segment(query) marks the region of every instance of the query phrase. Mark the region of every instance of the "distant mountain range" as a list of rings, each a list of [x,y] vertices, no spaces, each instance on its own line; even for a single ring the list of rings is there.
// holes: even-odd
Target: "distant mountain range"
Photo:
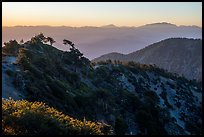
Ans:
[[[132,61],[141,63],[146,64],[154,64],[161,68],[165,69],[171,72],[176,73],[180,75],[184,75],[187,78],[193,80],[191,79],[195,79],[201,81],[202,81],[202,40],[200,39],[175,38],[174,38],[170,38],[150,45],[140,50],[131,53],[126,55],[118,53],[112,53],[106,54],[100,57],[93,59],[92,62],[96,62],[108,60],[118,60],[127,62],[128,61]]]
[[[16,39],[18,42],[22,39],[25,41],[29,40],[32,36],[36,35],[42,32],[46,35],[53,37],[57,41],[62,41],[63,38],[68,39],[74,42],[77,48],[84,53],[85,57],[90,58],[88,59],[93,59],[99,56],[112,52],[119,52],[125,54],[127,54],[137,50],[141,49],[150,44],[160,41],[160,40],[174,37],[197,38],[202,38],[202,28],[197,26],[177,26],[174,24],[164,22],[160,23],[147,24],[143,26],[135,27],[128,27],[126,26],[120,27],[110,24],[105,26],[97,27],[92,26],[78,27],[58,26],[60,27],[42,26],[26,26],[6,27],[2,27],[2,44],[12,39]],[[57,48],[65,51],[70,48],[58,42],[53,45]]]

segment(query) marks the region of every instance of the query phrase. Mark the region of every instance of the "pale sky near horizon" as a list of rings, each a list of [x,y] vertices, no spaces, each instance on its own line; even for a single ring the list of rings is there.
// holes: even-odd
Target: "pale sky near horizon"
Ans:
[[[2,2],[2,26],[19,26],[17,25],[26,26],[48,25],[51,26],[71,26],[75,27],[86,26],[101,26],[111,24],[118,26],[141,26],[147,24],[161,22],[167,22],[178,25],[196,25],[202,28],[202,2]]]

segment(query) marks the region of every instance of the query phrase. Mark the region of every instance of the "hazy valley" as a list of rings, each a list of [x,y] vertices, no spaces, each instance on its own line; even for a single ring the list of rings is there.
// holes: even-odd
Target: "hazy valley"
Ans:
[[[95,58],[108,53],[115,52],[126,54],[136,51],[145,47],[153,43],[169,38],[179,37],[192,38],[202,38],[202,28],[195,26],[177,26],[174,24],[164,22],[160,23],[148,24],[143,26],[137,27],[118,27],[113,25],[109,25],[100,27],[93,27],[89,26],[85,27],[69,27],[63,26],[59,27],[41,26],[26,26],[6,27],[2,27],[2,44],[12,39],[16,39],[18,42],[22,39],[25,41],[29,40],[32,37],[42,32],[46,35],[54,38],[57,42],[53,45],[61,50],[65,51],[70,49],[68,47],[63,45],[62,42],[63,39],[69,39],[75,43],[80,51],[84,53],[84,56],[91,60]]]

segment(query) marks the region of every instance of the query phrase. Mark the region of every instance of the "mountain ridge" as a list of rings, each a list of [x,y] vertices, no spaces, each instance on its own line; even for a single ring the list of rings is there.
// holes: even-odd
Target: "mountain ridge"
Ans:
[[[189,79],[195,79],[201,81],[202,81],[202,63],[201,65],[202,59],[202,40],[200,39],[175,38],[174,38],[170,38],[168,39],[162,40],[145,47],[145,48],[139,50],[128,54],[122,55],[116,53],[112,54],[112,53],[101,56],[92,60],[92,62],[97,62],[101,61],[110,60],[109,59],[113,61],[115,60],[124,61],[133,61],[145,64],[154,64],[160,67],[161,68],[166,69],[171,72],[186,76]],[[193,72],[197,67],[198,71],[196,74]],[[174,64],[171,68],[168,64],[170,63]],[[178,68],[178,70],[174,69],[173,67],[177,66]],[[192,64],[187,64],[185,63],[189,62]],[[197,65],[193,65],[193,64],[197,62]],[[178,65],[182,66],[180,68]],[[173,57],[176,56],[177,58]],[[175,41],[174,43],[172,42]],[[178,43],[175,42],[177,41]],[[180,45],[177,44],[179,43]],[[189,57],[188,59],[186,58]]]
[[[148,26],[161,25],[172,26],[181,27],[195,27],[202,28],[202,27],[195,25],[178,25],[166,22],[156,22],[158,23],[143,24],[145,25],[137,26],[117,26],[113,24],[109,24],[100,26],[98,28],[102,27],[106,28],[106,27],[110,28],[109,27],[111,28],[118,27],[132,27],[130,28],[135,27],[135,28],[140,27]],[[18,25],[14,26],[1,26],[4,27],[69,27],[74,28],[89,27],[98,27],[96,26],[82,26],[78,27],[72,26],[68,26],[62,25],[58,26],[42,25],[37,25],[33,26],[27,25]]]

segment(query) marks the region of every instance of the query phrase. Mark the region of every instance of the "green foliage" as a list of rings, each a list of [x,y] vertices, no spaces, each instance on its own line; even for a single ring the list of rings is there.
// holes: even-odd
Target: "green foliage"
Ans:
[[[2,51],[3,53],[8,55],[12,55],[16,56],[18,52],[19,48],[23,47],[22,46],[18,44],[19,43],[15,40],[10,40],[9,42],[5,42],[4,45],[6,46],[2,47]]]
[[[52,83],[48,83],[48,86],[51,88],[53,95],[61,99],[66,99],[64,98],[65,96],[65,89],[59,85],[60,84],[55,81],[50,82]]]
[[[145,91],[144,95],[149,98],[149,101],[150,99],[153,104],[157,104],[159,102],[159,98],[157,94],[155,92],[151,91]]]
[[[121,117],[117,117],[115,123],[115,129],[116,135],[124,135],[126,131],[128,126],[127,125],[123,118]]]
[[[82,121],[73,118],[66,115],[61,112],[60,112],[55,109],[48,106],[44,103],[40,102],[29,102],[25,100],[13,101],[15,100],[6,100],[2,99],[2,126],[3,134],[9,135],[95,135],[93,134],[98,135],[111,134],[110,130],[107,131],[108,128],[106,127],[109,126],[98,122],[94,122],[88,121],[85,119]],[[103,132],[101,131],[105,131],[105,133]]]
[[[26,56],[26,49],[25,48],[21,48],[20,50],[19,48],[19,53],[17,57],[17,61],[16,59],[17,64],[21,64],[23,66],[24,70],[29,68],[30,65],[29,64],[28,60]]]
[[[39,34],[31,38],[31,41],[30,39],[29,44],[35,45],[38,44],[42,44],[42,42],[46,42],[50,40],[49,39],[45,37],[43,33],[39,33]],[[50,37],[49,36],[49,38],[50,38]],[[54,40],[53,39],[53,41],[54,41]]]
[[[80,86],[80,90],[79,88],[80,91],[88,93],[91,89],[84,83],[81,83]]]
[[[14,77],[16,76],[16,73],[11,70],[7,69],[9,70],[6,70],[6,72],[9,76]]]
[[[151,115],[147,112],[146,111],[141,109],[141,110],[138,111],[137,116],[137,121],[139,124],[141,129],[144,130],[144,128],[148,126],[149,123],[148,122],[151,117]]]
[[[100,61],[96,63],[99,65],[106,65],[112,63],[109,61]]]
[[[140,129],[143,133],[143,134],[156,135],[165,135],[166,133],[164,127],[162,126],[164,123],[162,125],[161,120],[165,119],[165,116],[164,118],[162,117],[158,117],[159,113],[158,115],[159,112],[156,112],[155,114],[156,108],[155,110],[151,108],[150,107],[146,109],[145,107],[141,109],[139,109],[139,110],[136,114],[136,121],[139,125]]]

